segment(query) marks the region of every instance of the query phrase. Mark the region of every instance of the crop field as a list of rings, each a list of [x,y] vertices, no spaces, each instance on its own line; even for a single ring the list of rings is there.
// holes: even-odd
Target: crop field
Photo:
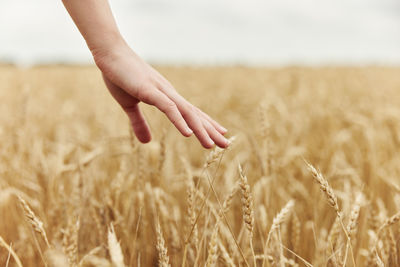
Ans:
[[[227,128],[233,144],[227,149],[204,150],[194,137],[183,138],[162,113],[149,106],[143,107],[153,133],[152,142],[143,146],[133,137],[127,117],[108,93],[96,68],[80,66],[43,66],[24,68],[2,65],[0,73],[0,266],[97,266],[101,267],[144,266],[400,266],[400,68],[378,67],[328,67],[322,68],[172,67],[162,66],[157,68],[188,100],[205,111]]]

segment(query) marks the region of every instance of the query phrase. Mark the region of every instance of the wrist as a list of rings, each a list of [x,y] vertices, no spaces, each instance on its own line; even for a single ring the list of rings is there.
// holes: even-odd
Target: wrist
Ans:
[[[87,43],[90,50],[95,60],[100,55],[109,54],[113,52],[113,51],[117,51],[123,48],[128,46],[127,44],[119,32],[111,32],[113,33],[102,34],[104,35],[97,38],[93,38],[92,40],[87,40]]]
[[[128,55],[134,53],[125,41],[121,38],[111,39],[111,38],[105,42],[103,42],[99,45],[90,48],[94,61],[98,68],[103,72],[109,72],[113,62],[117,62]]]

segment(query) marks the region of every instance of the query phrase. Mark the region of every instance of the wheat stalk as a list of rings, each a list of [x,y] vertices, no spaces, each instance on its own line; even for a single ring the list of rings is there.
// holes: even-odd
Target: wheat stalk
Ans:
[[[195,224],[196,220],[195,200],[195,188],[192,180],[191,177],[188,181],[187,191],[188,207],[188,214],[190,226],[190,229],[194,228],[193,229],[191,239],[190,239],[192,243],[192,245],[193,243],[196,247],[198,243],[198,236],[197,225]]]
[[[164,129],[162,136],[160,144],[160,149],[159,160],[157,172],[157,176],[160,176],[162,173],[163,168],[165,163],[166,157],[166,133]]]
[[[224,260],[229,267],[234,267],[236,266],[233,260],[229,254],[225,247],[219,239],[218,246],[221,252],[221,255]]]
[[[336,216],[333,225],[332,225],[328,235],[328,250],[332,252],[335,249],[341,229],[340,218]]]
[[[15,252],[10,245],[7,244],[1,236],[0,237],[0,246],[1,246],[8,250],[9,254],[13,257],[18,267],[22,267],[23,266],[21,262],[21,261],[18,256]]]

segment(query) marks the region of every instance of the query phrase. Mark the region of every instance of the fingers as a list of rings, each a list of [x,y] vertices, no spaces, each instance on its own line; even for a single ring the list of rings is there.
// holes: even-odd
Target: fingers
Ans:
[[[189,125],[202,145],[203,147],[208,149],[213,147],[215,143],[209,135],[204,126],[201,120],[197,115],[195,111],[188,106],[184,107],[181,107],[183,115],[186,121]]]
[[[137,104],[131,107],[127,107],[123,108],[124,110],[127,114],[130,120],[135,134],[140,142],[145,143],[147,143],[151,141],[151,135],[149,127],[143,115],[140,110],[138,105]]]
[[[138,98],[145,103],[156,106],[160,110],[162,111],[181,133],[183,136],[189,137],[193,132],[189,127],[179,111],[175,103],[165,95],[157,89],[155,88],[152,90],[144,90],[139,93]]]
[[[138,106],[140,101],[154,106],[161,110],[181,133],[183,136],[189,136],[194,133],[204,148],[211,148],[216,144],[221,147],[228,147],[228,142],[223,135],[227,131],[222,126],[212,119],[206,114],[189,103],[180,95],[176,91],[170,83],[161,75],[157,71],[153,70],[146,65],[139,62],[141,64],[128,64],[125,74],[116,73],[112,73],[113,82],[103,75],[106,84],[113,96],[129,116],[135,133],[139,140],[145,143],[151,141],[151,136],[149,128]],[[136,79],[130,79],[127,83],[126,74],[130,72],[128,70],[132,71],[135,75]]]
[[[211,123],[204,119],[203,120],[203,124],[209,135],[214,141],[216,145],[222,148],[225,148],[229,146],[229,141],[219,132],[217,130]]]
[[[204,112],[198,108],[196,107],[197,110],[201,115],[202,116],[221,134],[224,135],[227,131],[227,129],[222,126],[217,122],[214,120],[208,115]]]
[[[143,91],[138,96],[140,100],[144,102],[155,106],[163,112],[164,112],[169,119],[182,134],[187,137],[194,133],[204,148],[212,148],[215,143],[210,137],[201,120],[194,109],[190,108],[189,104],[186,104],[179,100],[175,102],[168,97],[163,93],[157,89],[151,90]]]
[[[214,144],[214,143],[223,148],[227,147],[229,144],[228,140],[221,135],[226,134],[227,130],[212,119],[206,114],[199,109],[188,102],[180,95],[176,91],[169,83],[165,84],[164,82],[165,86],[163,87],[160,83],[158,86],[163,93],[174,102],[175,102],[178,108],[191,129],[192,129],[202,145],[206,148],[211,148]]]

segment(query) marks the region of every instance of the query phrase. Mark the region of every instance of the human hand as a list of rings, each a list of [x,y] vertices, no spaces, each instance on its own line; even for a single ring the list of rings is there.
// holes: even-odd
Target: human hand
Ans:
[[[215,144],[220,147],[225,148],[229,145],[229,141],[223,136],[227,130],[205,113],[184,99],[162,75],[144,61],[137,55],[125,44],[118,44],[111,49],[103,50],[94,50],[92,51],[96,64],[102,72],[105,83],[113,97],[121,106],[128,116],[132,124],[133,129],[139,141],[146,143],[151,140],[151,135],[149,127],[139,108],[139,103],[142,102],[154,106],[164,113],[168,118],[182,134],[187,137],[191,136],[194,133],[204,148],[211,148]]]

